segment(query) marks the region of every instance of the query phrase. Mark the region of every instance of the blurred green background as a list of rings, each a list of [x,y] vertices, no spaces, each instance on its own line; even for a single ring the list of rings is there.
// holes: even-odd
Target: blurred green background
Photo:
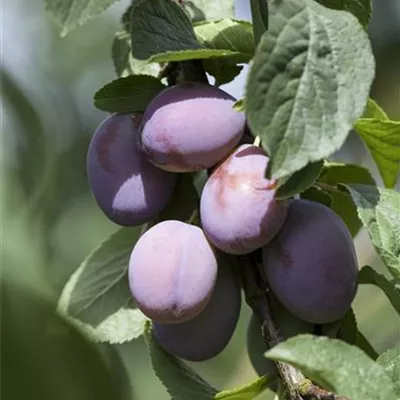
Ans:
[[[45,11],[41,0],[2,0],[1,7],[1,243],[2,283],[1,298],[1,359],[3,399],[161,399],[170,398],[152,371],[143,340],[113,347],[91,344],[53,312],[60,291],[70,275],[90,250],[117,228],[102,215],[90,194],[85,172],[85,156],[90,137],[105,114],[95,109],[91,97],[97,89],[115,77],[110,55],[111,44],[121,14],[130,2],[122,0],[98,18],[61,39],[56,28]],[[396,0],[378,0],[374,2],[375,13],[369,31],[377,61],[377,73],[372,95],[393,119],[400,119],[400,2]],[[355,304],[360,329],[379,351],[400,344],[400,322],[390,304],[378,289],[366,286],[359,289]],[[218,388],[227,388],[248,382],[256,376],[247,358],[245,340],[249,311],[244,305],[239,325],[233,339],[223,353],[211,361],[191,365]],[[367,166],[380,182],[375,166],[357,136],[350,135],[345,147],[334,157],[338,160],[361,163]],[[361,232],[356,239],[360,265],[369,264],[386,274],[378,259],[365,232]],[[244,73],[234,82],[225,87],[238,98],[243,92]],[[237,0],[237,17],[249,19],[248,1]]]

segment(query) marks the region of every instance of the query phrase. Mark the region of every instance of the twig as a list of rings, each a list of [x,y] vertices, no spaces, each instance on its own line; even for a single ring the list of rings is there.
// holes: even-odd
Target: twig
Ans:
[[[260,323],[263,337],[268,349],[270,349],[285,340],[277,325],[272,312],[268,292],[269,290],[255,257],[256,253],[247,256],[239,257],[241,277],[247,303],[251,307],[254,314]],[[277,361],[276,366],[284,388],[287,394],[288,400],[350,400],[346,398],[327,391],[314,384],[304,376],[301,372],[291,365]]]
[[[278,328],[271,311],[269,298],[266,291],[261,284],[263,280],[254,260],[251,256],[240,257],[240,269],[242,277],[242,281],[246,297],[246,301],[252,309],[254,314],[261,324],[262,332],[264,339],[268,349],[273,347],[283,341],[284,339]],[[289,365],[281,362],[276,362],[277,369],[283,384],[288,393],[289,400],[303,400],[297,393],[297,387],[305,378],[300,371]]]

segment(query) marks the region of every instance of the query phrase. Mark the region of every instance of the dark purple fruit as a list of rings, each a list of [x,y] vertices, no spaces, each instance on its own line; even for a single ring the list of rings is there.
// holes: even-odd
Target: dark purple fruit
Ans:
[[[191,361],[201,361],[209,359],[217,355],[226,347],[234,332],[239,317],[241,304],[241,298],[240,285],[237,277],[228,265],[219,265],[217,282],[212,296],[208,304],[201,314],[187,322],[179,324],[167,324],[153,323],[153,327],[154,333],[159,343],[165,350],[178,357]]]
[[[272,290],[282,304],[294,315],[306,321],[319,324],[332,322],[343,317],[350,307],[356,293],[358,269],[355,249],[351,235],[342,220],[329,208],[321,204],[305,200],[293,200],[290,204],[287,218],[281,230],[274,240],[263,248],[263,262],[270,286]]]
[[[138,306],[143,313],[154,321],[169,323],[183,322],[193,318],[203,311],[213,292],[217,276],[217,262],[213,249],[200,228],[180,221],[168,220],[157,224],[144,233],[137,242],[131,254],[129,265],[129,282],[131,291]]]
[[[87,172],[90,186],[95,199],[99,206],[109,219],[120,225],[137,225],[152,220],[166,205],[170,199],[174,190],[176,182],[176,175],[159,169],[150,163],[137,146],[138,134],[138,128],[141,118],[139,114],[113,114],[104,120],[92,137],[87,156]]]
[[[199,83],[184,83],[166,89],[154,98],[146,110],[142,121],[141,145],[151,161],[158,166],[166,170],[180,172],[194,171],[208,168],[213,166],[226,156],[238,143],[242,136],[245,125],[245,118],[244,113],[237,112],[232,107],[235,101],[231,95],[216,87]]]

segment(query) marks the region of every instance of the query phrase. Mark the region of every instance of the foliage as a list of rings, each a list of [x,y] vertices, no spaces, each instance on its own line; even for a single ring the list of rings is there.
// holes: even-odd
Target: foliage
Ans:
[[[245,97],[234,104],[236,112],[245,112],[250,133],[270,157],[266,176],[277,181],[276,197],[281,200],[298,197],[325,204],[340,216],[354,237],[364,227],[391,277],[383,276],[367,265],[360,268],[359,285],[377,285],[400,316],[400,194],[394,190],[400,170],[400,122],[391,120],[378,104],[368,97],[375,72],[375,63],[368,37],[365,31],[372,14],[371,2],[367,0],[251,0],[252,23],[235,19],[232,0],[196,0],[184,2],[185,8],[176,0],[134,0],[123,16],[112,46],[112,57],[117,79],[107,83],[94,94],[94,105],[100,110],[120,113],[143,112],[156,95],[166,88],[166,77],[171,79],[171,69],[198,65],[215,78],[217,86],[232,81],[241,71],[243,64],[250,64]],[[93,369],[89,384],[96,380],[100,398],[118,396],[103,360],[86,341],[103,342],[115,345],[144,337],[154,371],[173,399],[253,399],[268,387],[268,380],[265,376],[241,387],[219,391],[196,373],[189,364],[166,352],[153,337],[151,323],[137,307],[129,289],[127,272],[131,249],[150,225],[168,219],[176,219],[200,226],[199,203],[204,185],[212,171],[203,170],[179,175],[178,185],[168,206],[156,219],[142,226],[122,228],[108,238],[84,260],[65,285],[58,303],[59,316],[39,302],[38,313],[42,319],[50,318],[58,328],[68,330],[68,337],[91,361]],[[395,348],[378,355],[359,330],[355,313],[351,308],[342,319],[326,329],[327,337],[300,335],[278,344],[266,353],[267,358],[293,365],[314,383],[327,390],[355,400],[394,399],[399,396],[400,368],[399,348]],[[117,0],[44,0],[45,6],[55,20],[63,37],[113,5]],[[331,157],[344,143],[353,128],[365,144],[377,166],[385,187],[377,187],[369,171],[362,166],[332,162]],[[32,116],[37,131],[42,134],[43,130],[34,109],[15,86],[11,76],[5,75],[5,90],[24,102],[26,114]],[[43,163],[55,162],[43,147],[32,141],[35,157],[43,158]],[[43,197],[43,190],[30,187],[27,179],[27,196],[33,196],[33,210]],[[28,353],[38,357],[39,335],[35,331],[34,341],[29,344]],[[11,303],[6,303],[6,317],[10,319]],[[9,338],[12,332],[6,325],[5,331]],[[32,297],[32,307],[36,307],[37,299]],[[171,81],[182,79],[177,73]]]

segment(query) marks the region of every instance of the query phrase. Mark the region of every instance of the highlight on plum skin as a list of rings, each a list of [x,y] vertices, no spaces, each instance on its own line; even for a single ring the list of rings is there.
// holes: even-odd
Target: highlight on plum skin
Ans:
[[[240,146],[219,165],[214,170],[203,190],[201,198],[200,211],[202,226],[209,240],[218,248],[227,253],[239,255],[249,253],[263,246],[273,239],[282,226],[287,214],[287,201],[280,201],[275,198],[277,181],[264,178],[269,159],[263,150],[256,146],[246,144]]]
[[[153,323],[153,332],[160,345],[168,352],[176,356],[189,361],[203,361],[214,357],[220,353],[226,346],[230,340],[235,330],[239,317],[241,305],[241,293],[239,280],[234,270],[227,265],[219,265],[218,272],[218,276],[213,295],[205,309],[195,318],[183,323],[177,324],[167,324]]]
[[[96,130],[90,143],[87,155],[87,172],[90,186],[94,197],[98,205],[108,218],[117,224],[125,226],[142,224],[151,220],[167,205],[173,193],[177,179],[176,175],[159,169],[150,163],[138,147],[138,129],[142,116],[138,114],[113,114],[105,119]]]
[[[209,301],[213,291],[217,277],[217,260],[213,249],[200,228],[180,221],[169,220],[157,224],[144,233],[139,239],[133,249],[129,263],[129,283],[132,295],[141,311],[147,316],[154,321],[169,323],[183,322],[193,318],[203,311]]]
[[[245,126],[245,114],[232,109],[235,100],[231,95],[216,87],[199,83],[183,83],[166,89],[154,98],[145,111],[142,123],[141,138],[141,146],[153,163],[163,169],[178,172],[189,172],[208,168],[213,166],[226,156],[239,142],[243,134]]]
[[[343,317],[350,307],[356,294],[358,270],[355,249],[351,235],[343,221],[329,208],[321,204],[305,200],[293,200],[290,204],[287,218],[283,227],[274,240],[263,248],[263,263],[270,287],[281,303],[295,316],[309,322],[320,324],[333,322]]]

